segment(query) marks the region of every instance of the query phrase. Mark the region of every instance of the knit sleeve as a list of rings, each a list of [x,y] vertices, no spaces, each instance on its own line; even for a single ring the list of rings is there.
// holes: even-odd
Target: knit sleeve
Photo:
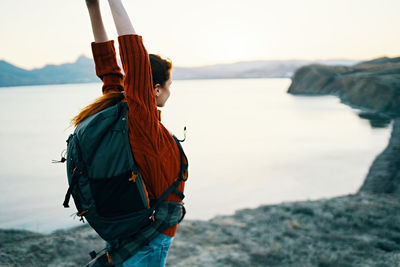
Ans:
[[[95,64],[96,74],[103,82],[103,86],[102,88],[103,94],[109,90],[116,90],[123,91],[123,80],[124,78],[120,68],[118,65],[116,57],[116,53],[113,40],[110,41],[99,43],[94,42],[91,44],[93,56]]]
[[[120,46],[120,51],[121,59],[125,75],[124,86],[129,109],[128,113],[129,121],[135,125],[132,129],[133,133],[137,138],[144,137],[153,148],[157,149],[159,138],[160,123],[159,122],[156,102],[156,98],[152,83],[151,65],[150,64],[149,56],[143,44],[141,35],[123,35],[118,38]]]

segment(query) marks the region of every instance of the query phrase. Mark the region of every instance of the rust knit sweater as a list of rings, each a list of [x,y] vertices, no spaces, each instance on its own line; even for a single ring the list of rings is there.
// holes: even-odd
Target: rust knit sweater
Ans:
[[[122,75],[121,71],[117,63],[115,50],[113,41],[101,43],[92,43],[92,49],[97,75],[103,82],[103,93],[109,90],[125,90],[126,98],[129,107],[128,114],[128,120],[129,136],[131,148],[139,169],[147,188],[150,199],[158,199],[166,189],[178,178],[180,167],[180,152],[173,138],[169,132],[163,125],[160,120],[160,112],[157,108],[155,94],[152,83],[151,67],[148,54],[143,44],[141,36],[135,35],[125,35],[119,37],[120,51],[121,59],[125,75]],[[177,229],[177,225],[162,232],[169,236],[174,236]],[[173,201],[177,202],[181,201],[177,195],[173,193],[167,197],[166,201]],[[177,189],[183,192],[184,187],[183,181]]]

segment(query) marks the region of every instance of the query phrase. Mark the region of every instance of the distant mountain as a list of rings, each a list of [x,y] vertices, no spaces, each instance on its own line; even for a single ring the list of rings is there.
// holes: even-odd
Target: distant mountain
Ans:
[[[341,65],[352,65],[357,63],[360,61],[350,60],[272,60],[267,60],[265,61],[247,61],[228,64],[221,64],[199,67],[185,68],[175,67],[173,73],[174,79],[210,79],[233,78],[274,78],[291,77],[297,68],[310,64]]]
[[[82,83],[99,81],[95,74],[93,61],[85,56],[80,56],[76,62],[59,65],[48,65],[40,69],[26,70],[14,66],[4,61],[0,61],[0,87],[11,86],[36,85],[51,84],[81,83]]]
[[[283,77],[291,77],[296,69],[305,65],[316,63],[330,65],[352,65],[360,62],[353,60],[320,60],[316,61],[304,60],[271,60],[267,61],[252,61],[240,62],[229,64],[221,64],[199,67],[174,67],[173,72],[173,78],[177,80],[196,79],[210,79],[233,78],[260,78]],[[95,82],[99,81],[95,74],[94,64],[92,59],[82,56],[73,63],[69,63],[58,65],[48,65],[42,68],[31,70],[26,70],[15,66],[5,61],[0,60],[0,87],[32,85],[54,84],[81,83]]]

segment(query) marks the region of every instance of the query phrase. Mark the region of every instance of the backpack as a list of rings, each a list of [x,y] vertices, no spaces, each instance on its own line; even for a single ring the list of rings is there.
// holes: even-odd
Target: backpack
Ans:
[[[173,136],[181,152],[181,168],[179,177],[151,207],[146,187],[139,172],[132,153],[128,135],[128,130],[126,112],[128,107],[126,102],[121,102],[97,113],[87,118],[78,125],[67,141],[67,156],[61,161],[66,161],[67,172],[69,187],[64,200],[63,207],[68,208],[71,194],[74,200],[78,216],[85,219],[90,225],[105,241],[110,242],[134,235],[153,221],[156,210],[170,193],[175,192],[183,199],[183,194],[175,189],[179,184],[187,179],[187,159],[177,138]],[[183,219],[184,213],[179,221]]]

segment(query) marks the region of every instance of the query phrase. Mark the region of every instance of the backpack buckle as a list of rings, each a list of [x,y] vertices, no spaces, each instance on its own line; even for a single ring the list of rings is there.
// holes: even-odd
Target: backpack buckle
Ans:
[[[154,214],[155,216],[155,210],[153,209],[152,213],[149,217],[149,219],[154,221],[155,219]]]

